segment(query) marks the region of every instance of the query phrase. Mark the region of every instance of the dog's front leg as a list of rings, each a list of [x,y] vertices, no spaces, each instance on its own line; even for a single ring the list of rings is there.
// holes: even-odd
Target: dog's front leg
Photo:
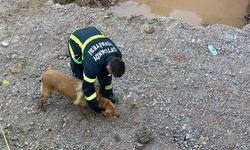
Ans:
[[[44,105],[46,99],[47,99],[42,93],[40,96],[40,106],[39,107],[41,112],[45,112],[46,111]]]

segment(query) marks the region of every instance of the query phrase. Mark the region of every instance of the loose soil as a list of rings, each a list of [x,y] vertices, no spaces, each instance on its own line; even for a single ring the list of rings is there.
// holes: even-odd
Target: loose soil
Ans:
[[[157,150],[164,150],[225,149],[246,150],[250,149],[250,81],[250,24],[240,29],[224,25],[209,25],[205,27],[195,27],[168,17],[148,18],[141,16],[135,16],[123,17],[115,15],[109,8],[98,8],[80,7],[74,3],[65,5],[55,4],[51,1],[27,0],[2,0],[0,4],[0,41],[10,42],[8,46],[0,46],[0,121],[10,146],[11,150],[52,150],[63,149],[80,150],[84,149],[97,150],[130,150],[134,149]],[[123,54],[123,58],[126,64],[126,72],[124,76],[113,81],[115,92],[120,97],[120,103],[115,105],[121,117],[117,119],[105,119],[90,110],[88,111],[95,120],[90,123],[83,119],[73,104],[59,94],[54,94],[47,103],[45,113],[39,111],[39,78],[43,70],[50,64],[56,68],[70,75],[69,60],[67,49],[67,41],[70,33],[76,29],[84,26],[96,26],[102,29],[117,45]],[[217,49],[218,55],[212,55],[207,48],[208,44]],[[0,137],[0,149],[7,149],[1,132]]]

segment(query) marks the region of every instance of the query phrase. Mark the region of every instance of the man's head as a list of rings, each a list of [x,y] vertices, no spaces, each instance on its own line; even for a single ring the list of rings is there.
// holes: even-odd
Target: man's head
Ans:
[[[109,61],[108,66],[106,66],[109,73],[113,74],[115,78],[116,77],[121,77],[125,72],[125,64],[120,58],[116,57],[113,58]]]

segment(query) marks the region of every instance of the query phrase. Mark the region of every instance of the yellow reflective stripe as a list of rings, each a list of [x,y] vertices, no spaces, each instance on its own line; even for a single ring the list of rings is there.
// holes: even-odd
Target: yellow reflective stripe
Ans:
[[[108,74],[108,76],[111,76],[113,74]]]
[[[71,57],[74,61],[74,62],[78,64],[82,64],[82,63],[81,59],[80,61],[76,59],[75,59],[74,55],[75,56],[74,52],[70,44],[69,43],[69,48]],[[80,60],[80,57],[79,58]]]
[[[82,49],[83,44],[82,43],[75,35],[71,34],[70,36],[70,40],[71,39],[76,43],[78,44],[81,49]]]
[[[102,35],[105,35],[102,31],[101,29],[97,28]]]
[[[87,45],[92,41],[99,38],[104,38],[107,36],[101,35],[95,35],[91,37],[86,40],[83,44],[81,48],[82,52],[83,55],[84,53],[84,51]],[[82,59],[83,61],[83,58]]]
[[[87,45],[92,41],[99,38],[104,38],[107,36],[101,35],[95,35],[89,38],[83,43],[74,35],[72,33],[70,36],[70,40],[71,39],[76,43],[78,44],[82,51],[82,54],[84,54],[84,51]],[[84,60],[83,55],[82,56],[82,60]]]
[[[94,92],[91,96],[87,97],[85,95],[85,99],[89,101],[95,99],[96,97],[96,92]]]
[[[84,80],[88,82],[89,83],[94,83],[96,79],[97,78],[92,79],[88,77],[84,74]]]
[[[109,85],[105,86],[105,90],[111,90],[112,88],[112,83]]]

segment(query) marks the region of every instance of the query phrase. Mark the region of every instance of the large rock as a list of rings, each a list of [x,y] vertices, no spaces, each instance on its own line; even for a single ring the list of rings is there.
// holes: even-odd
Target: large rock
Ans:
[[[24,62],[18,62],[13,66],[12,67],[10,70],[10,71],[12,74],[16,74],[20,72],[20,70],[21,72],[24,67]]]

